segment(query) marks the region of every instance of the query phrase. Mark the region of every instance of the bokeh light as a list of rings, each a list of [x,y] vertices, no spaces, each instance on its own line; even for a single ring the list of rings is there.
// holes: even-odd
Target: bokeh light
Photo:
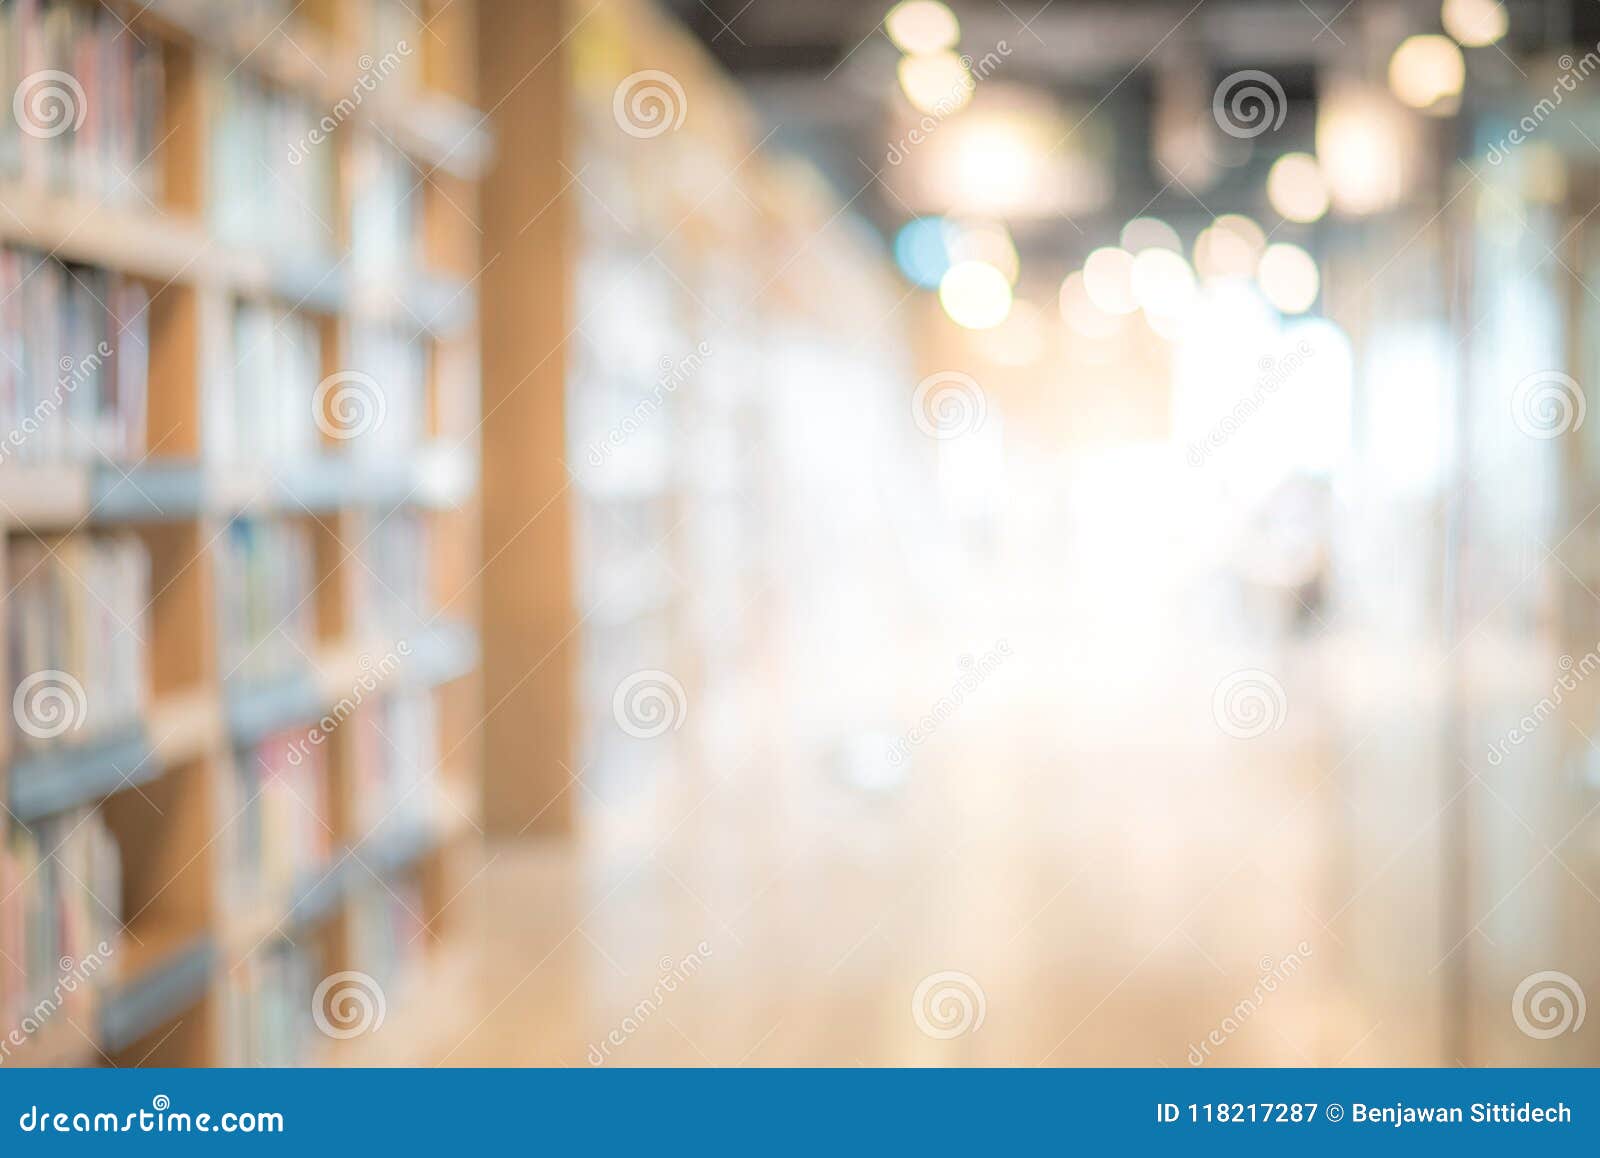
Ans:
[[[940,302],[950,319],[964,328],[982,330],[993,328],[1005,320],[1012,306],[1012,289],[1009,279],[997,268],[982,261],[964,261],[951,266],[939,283]]]
[[[1309,223],[1321,219],[1329,209],[1330,197],[1325,177],[1315,157],[1305,153],[1289,153],[1278,158],[1269,172],[1267,183],[1268,198],[1274,209],[1287,220],[1298,223]]]
[[[904,0],[890,9],[885,18],[884,25],[888,36],[902,52],[913,55],[925,55],[953,48],[959,40],[960,32],[959,22],[954,14],[946,5],[935,0]]]
[[[1082,270],[1070,274],[1064,279],[1059,292],[1058,302],[1062,319],[1070,330],[1081,337],[1096,339],[1110,337],[1122,327],[1122,319],[1106,313],[1091,300],[1086,289]]]
[[[907,223],[897,232],[893,247],[895,260],[903,275],[912,283],[923,288],[933,289],[938,287],[940,281],[952,263],[949,245],[951,229],[945,219],[938,217],[923,217]]]
[[[1132,313],[1139,306],[1133,294],[1132,273],[1134,257],[1125,250],[1115,247],[1103,247],[1092,252],[1086,260],[1083,271],[1085,289],[1091,301],[1100,309],[1109,314],[1118,315]]]
[[[964,261],[979,261],[993,266],[1003,273],[1014,286],[1020,275],[1020,259],[1010,232],[1004,224],[992,221],[963,219],[949,224],[947,232],[949,259],[952,264]]]
[[[1444,0],[1441,16],[1445,30],[1462,45],[1476,47],[1491,45],[1502,39],[1508,29],[1509,21],[1507,10],[1499,0]]]
[[[1292,244],[1278,243],[1269,246],[1263,254],[1258,265],[1257,276],[1262,293],[1272,305],[1285,314],[1299,314],[1309,309],[1316,299],[1320,288],[1320,276],[1315,260],[1304,249]]]
[[[1445,115],[1455,111],[1464,81],[1465,67],[1460,48],[1447,36],[1429,34],[1409,37],[1398,46],[1390,60],[1388,75],[1390,87],[1398,99],[1408,106],[1433,115]]]
[[[971,99],[974,83],[966,65],[954,52],[945,51],[928,54],[901,57],[897,72],[901,88],[908,101],[921,112],[943,116],[963,108]]]
[[[1128,222],[1122,229],[1120,239],[1122,248],[1136,255],[1144,249],[1159,248],[1182,252],[1182,243],[1175,229],[1164,221],[1151,217],[1139,217]]]

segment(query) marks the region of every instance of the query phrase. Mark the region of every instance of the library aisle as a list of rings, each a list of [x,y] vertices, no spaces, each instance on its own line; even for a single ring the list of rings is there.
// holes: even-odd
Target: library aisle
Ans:
[[[1600,445],[1588,400],[1600,371],[1600,108],[1583,87],[1600,68],[1600,8],[1536,0],[1063,4],[1039,0],[17,0],[0,3],[0,249],[0,687],[0,1066],[1559,1065],[1600,1061],[1586,998],[1600,983]]]

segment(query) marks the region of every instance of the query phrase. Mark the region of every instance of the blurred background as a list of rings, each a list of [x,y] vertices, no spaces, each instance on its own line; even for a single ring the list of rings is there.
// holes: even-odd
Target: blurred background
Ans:
[[[1592,446],[1600,127],[1600,8],[1578,0],[1135,0],[817,0],[375,0],[223,5],[56,2],[0,7],[13,100],[0,187],[8,686],[14,689],[0,901],[0,1064],[911,1065],[1571,1065],[1600,1061],[1585,999],[1599,982],[1600,448]]]

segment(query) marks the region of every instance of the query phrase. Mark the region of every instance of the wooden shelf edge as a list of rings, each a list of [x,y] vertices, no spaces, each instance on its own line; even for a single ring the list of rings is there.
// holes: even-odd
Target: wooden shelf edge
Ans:
[[[41,530],[181,521],[206,515],[229,516],[257,513],[318,513],[355,507],[409,506],[445,510],[463,506],[477,490],[477,467],[472,455],[461,447],[423,446],[401,461],[373,461],[332,453],[256,469],[224,469],[197,462],[147,462],[124,471],[110,465],[0,465],[0,525]]]

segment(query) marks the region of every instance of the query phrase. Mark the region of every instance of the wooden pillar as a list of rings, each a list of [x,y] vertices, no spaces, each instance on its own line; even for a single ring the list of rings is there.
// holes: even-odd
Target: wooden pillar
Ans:
[[[566,334],[569,328],[574,203],[565,182],[570,130],[568,60],[561,44],[567,12],[562,0],[484,0],[479,6],[480,107],[488,110],[496,144],[492,164],[482,183],[483,273],[480,283],[483,403],[483,621],[485,740],[485,815],[489,833],[498,836],[571,831],[575,793],[568,788],[576,735],[577,620],[573,573],[573,515],[565,457]]]

